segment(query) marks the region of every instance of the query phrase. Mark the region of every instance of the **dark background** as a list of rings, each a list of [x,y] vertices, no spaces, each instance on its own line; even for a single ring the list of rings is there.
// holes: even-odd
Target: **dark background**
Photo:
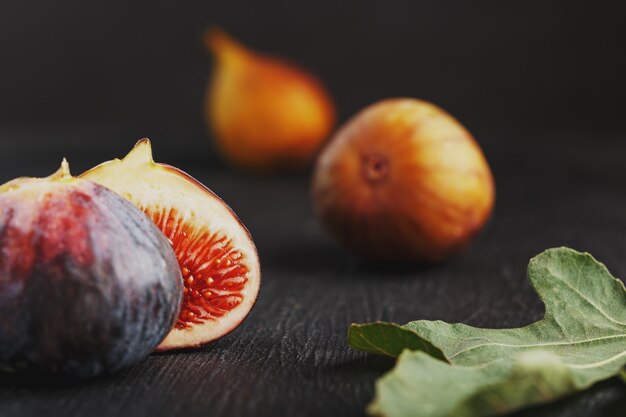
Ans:
[[[614,129],[625,127],[626,73],[624,3],[619,1],[328,1],[172,1],[168,0],[134,1],[35,0],[4,2],[0,9],[0,121],[1,125],[94,123],[126,126],[128,137],[110,138],[126,143],[138,135],[148,135],[166,141],[199,141],[203,134],[201,104],[211,61],[200,40],[204,29],[216,23],[253,48],[289,58],[318,75],[330,89],[338,104],[341,120],[376,100],[393,96],[409,96],[427,99],[441,105],[472,128],[561,128]]]
[[[250,1],[38,1],[4,2],[0,7],[0,183],[20,175],[49,175],[67,155],[76,174],[111,157],[123,156],[140,136],[152,137],[157,160],[175,164],[204,182],[233,207],[252,233],[260,253],[263,276],[262,292],[250,317],[232,334],[200,350],[156,355],[116,375],[75,383],[22,379],[0,374],[0,417],[62,416],[362,416],[374,392],[374,381],[393,365],[392,360],[351,351],[344,340],[349,323],[381,319],[402,322],[417,319],[436,319],[493,327],[519,326],[543,317],[543,308],[524,276],[528,259],[549,247],[565,245],[591,252],[617,276],[626,276],[626,117],[625,3],[620,1]],[[375,266],[347,254],[330,239],[313,215],[309,197],[309,174],[264,176],[232,171],[216,157],[202,119],[202,103],[211,61],[200,40],[204,29],[216,23],[252,47],[289,58],[318,75],[336,98],[341,122],[359,109],[381,98],[409,95],[434,101],[460,119],[477,137],[493,169],[497,187],[497,205],[490,225],[470,248],[441,265],[426,267]],[[558,403],[525,412],[522,416],[624,416],[626,393],[622,384],[614,379]]]

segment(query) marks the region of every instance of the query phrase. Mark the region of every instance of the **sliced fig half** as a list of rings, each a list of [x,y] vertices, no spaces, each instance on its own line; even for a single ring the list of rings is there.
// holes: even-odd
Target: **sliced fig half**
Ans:
[[[164,233],[172,245],[181,269],[184,285],[184,298],[179,317],[173,329],[157,349],[159,351],[199,346],[217,339],[232,331],[246,318],[256,300],[260,285],[260,267],[256,248],[249,233],[231,209],[209,189],[184,172],[172,166],[153,162],[151,144],[148,139],[141,139],[125,158],[112,160],[99,165],[84,173],[81,177],[105,186],[129,200],[148,215]]]

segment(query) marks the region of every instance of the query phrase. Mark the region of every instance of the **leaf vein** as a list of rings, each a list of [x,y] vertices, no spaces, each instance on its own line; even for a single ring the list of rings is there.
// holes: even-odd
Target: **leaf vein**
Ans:
[[[587,343],[591,343],[603,340],[626,338],[626,334],[621,335],[614,335],[594,338],[576,341],[561,342],[520,345],[492,342],[474,346],[465,350],[460,351],[448,357],[452,359],[459,355],[482,347],[489,346],[511,347],[518,348],[530,348],[532,347],[539,348],[547,346],[561,346],[581,344]]]
[[[559,276],[560,280],[565,286],[569,288],[575,293],[583,300],[585,301],[599,312],[606,318],[610,321],[614,323],[618,324],[622,326],[626,326],[626,323],[615,319],[608,315],[606,312],[593,302],[577,289],[572,286],[567,280],[557,274],[553,272],[553,275]]]
[[[567,364],[568,367],[579,369],[585,369],[602,366],[607,364],[626,355],[626,350],[624,351],[604,360],[592,363],[584,364]]]

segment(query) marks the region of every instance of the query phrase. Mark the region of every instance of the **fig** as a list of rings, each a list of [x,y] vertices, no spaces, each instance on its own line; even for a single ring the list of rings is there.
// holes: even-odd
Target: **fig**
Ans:
[[[132,364],[147,356],[166,336],[176,321],[183,294],[181,275],[174,253],[165,236],[141,211],[112,191],[83,179],[72,177],[65,160],[59,171],[47,178],[19,178],[0,186],[0,367],[6,370],[53,373],[78,377],[87,377],[115,371]]]
[[[315,167],[313,181],[313,195],[315,210],[318,216],[334,236],[355,253],[375,261],[420,262],[435,262],[440,261],[467,245],[489,218],[494,202],[494,183],[488,163],[474,138],[457,120],[440,108],[428,102],[409,98],[383,100],[364,109],[341,127],[322,152]]]
[[[206,44],[214,55],[216,64],[206,96],[206,116],[208,124],[213,131],[219,149],[226,159],[236,166],[252,170],[270,170],[299,168],[309,163],[330,133],[334,124],[335,110],[331,98],[318,80],[303,70],[284,60],[256,53],[246,48],[220,30],[214,29],[207,33]]]
[[[210,190],[187,174],[177,168],[153,161],[150,141],[142,138],[125,158],[108,161],[82,174],[82,178],[101,184],[128,199],[150,217],[169,239],[178,260],[184,286],[184,299],[179,317],[171,332],[157,349],[161,351],[180,348],[196,347],[217,339],[235,329],[246,317],[254,305],[260,286],[260,267],[256,248],[249,233],[230,208]]]

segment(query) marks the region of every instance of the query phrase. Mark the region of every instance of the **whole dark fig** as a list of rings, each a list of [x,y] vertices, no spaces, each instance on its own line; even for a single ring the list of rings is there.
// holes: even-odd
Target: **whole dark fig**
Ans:
[[[72,177],[65,160],[60,170],[48,178],[19,178],[0,186],[0,367],[16,371],[26,370],[85,377],[114,371],[134,363],[148,355],[167,335],[177,318],[183,293],[182,277],[175,255],[167,239],[151,220],[126,200],[104,187],[83,179]]]

